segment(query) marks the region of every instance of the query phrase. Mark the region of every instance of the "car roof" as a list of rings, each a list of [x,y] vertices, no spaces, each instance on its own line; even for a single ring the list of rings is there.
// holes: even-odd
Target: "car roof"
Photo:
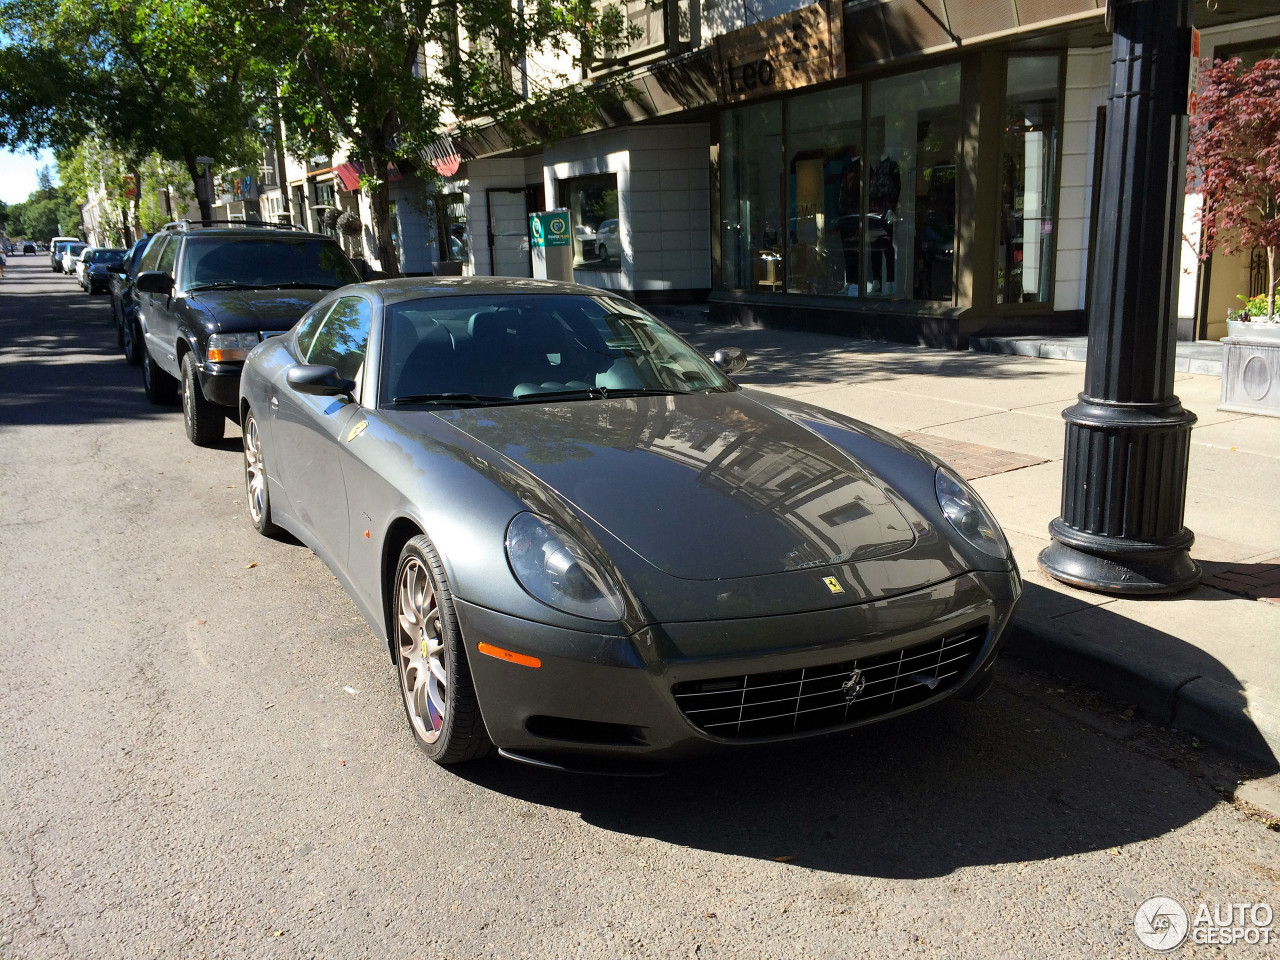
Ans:
[[[188,230],[160,230],[156,235],[166,235],[180,237],[248,238],[273,240],[286,239],[318,239],[333,240],[333,238],[321,233],[296,230],[288,230],[257,227],[196,227]]]
[[[619,293],[570,282],[508,277],[417,277],[372,281],[348,286],[334,292],[344,295],[357,291],[368,294],[388,305],[409,301],[437,297],[516,295],[542,295],[619,296]]]

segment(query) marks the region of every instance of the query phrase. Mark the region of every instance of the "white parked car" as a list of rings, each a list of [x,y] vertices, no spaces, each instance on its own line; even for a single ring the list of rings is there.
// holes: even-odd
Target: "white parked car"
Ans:
[[[82,242],[74,242],[66,245],[62,253],[62,272],[67,275],[76,275],[77,264],[88,245]]]

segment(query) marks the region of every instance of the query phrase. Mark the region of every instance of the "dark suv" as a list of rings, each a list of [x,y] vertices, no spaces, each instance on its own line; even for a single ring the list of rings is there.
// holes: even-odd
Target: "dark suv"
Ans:
[[[195,445],[210,445],[222,438],[226,417],[234,417],[243,359],[263,338],[288,331],[305,311],[330,290],[362,279],[333,238],[284,227],[238,224],[223,226],[182,222],[165,226],[148,246],[141,259],[134,286],[138,328],[143,335],[142,364],[147,399],[156,404],[171,403],[180,386],[186,434]]]

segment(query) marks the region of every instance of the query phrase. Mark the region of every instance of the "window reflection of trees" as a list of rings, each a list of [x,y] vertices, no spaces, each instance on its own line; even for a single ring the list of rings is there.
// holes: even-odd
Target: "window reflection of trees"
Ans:
[[[364,361],[370,329],[370,312],[368,304],[361,297],[341,299],[328,314],[306,353],[305,359],[308,363],[329,365],[336,368],[340,376],[349,379],[355,379]]]

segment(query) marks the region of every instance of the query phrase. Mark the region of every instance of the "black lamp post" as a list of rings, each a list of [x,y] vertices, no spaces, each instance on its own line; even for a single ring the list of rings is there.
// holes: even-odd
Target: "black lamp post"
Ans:
[[[1195,537],[1183,524],[1191,429],[1196,419],[1173,394],[1177,289],[1187,142],[1187,104],[1193,0],[1110,0],[1113,34],[1111,85],[1107,109],[1097,238],[1090,275],[1089,339],[1084,392],[1063,414],[1067,423],[1061,516],[1049,524],[1053,542],[1038,556],[1041,569],[1058,580],[1088,589],[1125,594],[1170,593],[1195,586],[1202,573],[1188,553]]]

